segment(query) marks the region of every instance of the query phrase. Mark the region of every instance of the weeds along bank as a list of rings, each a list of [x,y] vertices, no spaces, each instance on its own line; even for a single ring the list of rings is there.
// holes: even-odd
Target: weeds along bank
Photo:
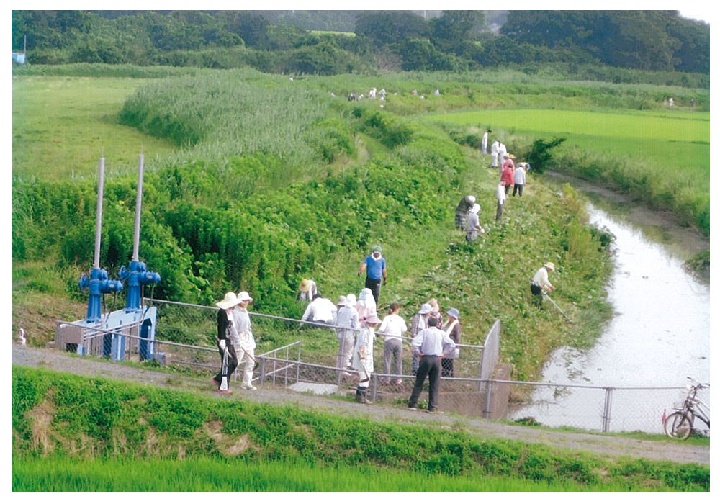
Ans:
[[[392,77],[387,87],[393,90],[385,101],[348,102],[343,93],[356,83],[349,78],[295,80],[249,72],[208,72],[198,75],[167,78],[139,89],[118,112],[121,123],[169,139],[179,147],[174,155],[146,162],[140,251],[143,261],[164,279],[151,293],[156,298],[211,305],[228,290],[252,292],[255,311],[298,318],[302,312],[294,297],[301,278],[312,275],[328,298],[360,290],[357,267],[371,246],[381,242],[391,270],[381,304],[399,301],[408,317],[424,301],[435,296],[444,308],[455,306],[463,313],[465,343],[479,344],[495,318],[503,320],[503,359],[513,365],[518,380],[535,377],[550,350],[562,344],[589,345],[610,315],[603,291],[611,263],[606,253],[607,235],[586,227],[581,202],[569,187],[559,195],[545,188],[540,178],[532,179],[525,197],[509,201],[504,220],[497,224],[491,222],[496,174],[484,167],[475,150],[451,138],[445,130],[405,117],[408,111],[472,105],[477,88],[463,96],[450,94],[468,84],[448,85],[449,91],[421,99],[410,92],[424,82]],[[92,178],[59,182],[23,179],[20,172],[13,180],[13,263],[14,277],[13,326],[27,328],[40,313],[22,299],[43,294],[70,298],[81,304],[86,298],[76,283],[93,258],[96,184]],[[101,266],[113,274],[129,261],[133,237],[136,171],[132,166],[105,179]],[[538,310],[531,305],[528,282],[535,269],[548,260],[558,265],[556,299],[577,323],[571,328],[551,310]],[[481,220],[490,233],[473,246],[453,226],[455,204],[466,193],[476,193],[483,208]],[[297,338],[292,328],[274,325],[258,335],[261,352]],[[185,343],[213,344],[210,334],[182,334]],[[30,343],[43,344],[54,335],[42,334]],[[512,100],[528,99],[501,86]]]
[[[486,478],[511,479],[521,485],[523,481],[548,483],[550,490],[667,491],[709,491],[709,467],[621,458],[604,458],[515,441],[483,439],[464,431],[461,424],[447,430],[403,421],[377,422],[364,417],[338,416],[295,408],[220,398],[102,379],[94,379],[46,370],[15,366],[13,370],[12,432],[13,489],[21,491],[49,490],[31,486],[34,480],[53,482],[51,475],[58,474],[58,485],[63,485],[63,474],[69,471],[72,482],[81,481],[86,467],[98,468],[96,461],[110,464],[111,471],[131,459],[139,464],[149,461],[158,463],[140,482],[131,478],[136,471],[116,471],[111,478],[121,485],[113,490],[136,491],[155,477],[155,472],[175,461],[188,461],[176,476],[174,491],[208,490],[207,485],[225,483],[224,476],[207,473],[199,481],[193,461],[209,460],[211,464],[286,463],[290,481],[299,466],[323,479],[335,468],[352,468],[355,481],[359,471],[380,472],[459,478],[461,485]],[[277,487],[266,487],[262,474],[250,477],[247,472],[236,472],[252,485],[247,491],[278,491]],[[102,481],[106,475],[101,471],[92,475],[90,481]],[[327,491],[347,489],[340,480],[337,488],[320,487]],[[28,471],[25,466],[44,468],[38,475]],[[387,491],[397,481],[391,478],[380,491]],[[84,488],[61,488],[57,490],[88,491]],[[192,481],[204,487],[191,488]],[[313,486],[295,489],[313,490]],[[156,479],[164,481],[162,473]]]

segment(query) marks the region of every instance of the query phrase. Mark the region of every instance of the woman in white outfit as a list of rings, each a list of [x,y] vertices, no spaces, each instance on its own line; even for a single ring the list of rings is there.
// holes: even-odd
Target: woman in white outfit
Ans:
[[[255,362],[254,351],[256,344],[252,331],[250,318],[247,307],[252,300],[247,291],[240,291],[237,297],[239,302],[233,313],[237,328],[237,332],[235,344],[238,361],[238,366],[244,365],[243,371],[243,379],[241,388],[248,390],[256,390],[256,387],[252,385],[253,374]]]
[[[359,377],[359,381],[356,391],[356,401],[366,404],[371,404],[367,399],[367,392],[370,382],[370,376],[374,371],[374,359],[373,354],[374,350],[375,328],[382,321],[375,315],[371,315],[364,320],[363,328],[359,332],[356,338],[352,362],[352,368],[358,371]]]

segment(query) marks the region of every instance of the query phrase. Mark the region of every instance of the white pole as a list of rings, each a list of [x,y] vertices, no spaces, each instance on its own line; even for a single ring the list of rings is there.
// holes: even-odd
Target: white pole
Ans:
[[[100,159],[98,171],[98,189],[96,211],[96,221],[95,244],[93,269],[99,269],[100,259],[100,246],[102,223],[103,194],[104,188],[104,164],[105,160],[103,156]]]
[[[135,216],[134,241],[132,260],[138,262],[139,254],[140,220],[142,204],[143,184],[144,161],[144,157],[142,149],[139,158],[139,164],[137,188],[137,194]]]

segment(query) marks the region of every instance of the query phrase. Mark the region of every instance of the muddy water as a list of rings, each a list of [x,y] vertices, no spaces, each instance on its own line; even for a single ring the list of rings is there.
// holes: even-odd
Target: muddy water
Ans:
[[[619,387],[612,394],[612,408],[610,412],[610,431],[638,431],[656,433],[662,431],[660,418],[664,409],[670,409],[683,396],[679,390],[652,390],[656,387],[683,387],[688,375],[706,383],[710,381],[710,301],[709,280],[692,276],[683,267],[683,262],[697,252],[709,247],[707,241],[693,232],[675,226],[669,216],[661,216],[637,207],[610,193],[598,194],[598,190],[573,180],[572,186],[589,195],[592,202],[588,206],[591,224],[606,228],[615,236],[614,251],[615,269],[608,287],[608,293],[615,315],[594,347],[585,351],[565,347],[556,351],[545,365],[542,381],[546,383],[600,387]],[[605,392],[592,389],[568,387],[538,387],[530,405],[513,414],[513,418],[532,417],[544,425],[601,429]],[[640,391],[627,391],[624,387],[649,387]],[[702,397],[709,404],[709,396]]]

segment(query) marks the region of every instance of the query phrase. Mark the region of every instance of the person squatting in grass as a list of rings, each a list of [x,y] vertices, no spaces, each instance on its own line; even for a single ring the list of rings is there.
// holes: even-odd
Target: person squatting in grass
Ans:
[[[392,373],[398,376],[394,379],[395,384],[402,384],[402,366],[402,337],[408,330],[406,322],[399,314],[400,308],[398,302],[392,302],[390,306],[389,313],[384,317],[380,326],[377,332],[384,337],[383,358],[383,374],[388,375]],[[388,383],[390,378],[384,378],[384,383]]]
[[[441,371],[441,360],[443,356],[443,351],[452,351],[455,347],[455,343],[445,332],[440,329],[440,319],[434,314],[428,318],[428,327],[419,333],[413,340],[412,345],[417,348],[420,361],[413,389],[408,402],[408,409],[417,410],[419,398],[426,378],[429,382],[429,388],[428,413],[437,413],[439,404],[439,390]]]
[[[313,300],[318,291],[317,285],[315,281],[311,279],[302,279],[297,296],[297,300],[302,301],[309,303]]]
[[[381,321],[376,315],[370,314],[367,318],[363,319],[361,328],[357,335],[353,352],[352,368],[358,372],[359,380],[356,390],[356,401],[366,404],[372,404],[367,398],[367,392],[369,387],[371,374],[374,372],[374,352],[375,328]]]
[[[252,331],[251,321],[248,312],[247,307],[253,300],[246,291],[241,291],[237,296],[239,303],[234,310],[234,317],[237,328],[235,345],[238,352],[238,361],[239,365],[244,363],[243,379],[241,387],[246,390],[256,390],[256,387],[252,385],[252,381],[255,364],[254,351],[256,344]]]
[[[366,273],[365,287],[371,289],[376,304],[379,304],[379,297],[381,289],[381,284],[386,283],[387,275],[387,265],[382,253],[382,249],[379,245],[375,245],[372,250],[371,254],[367,256],[361,265],[358,274]]]
[[[217,387],[218,392],[227,393],[231,392],[229,385],[230,377],[234,372],[238,365],[238,359],[236,353],[235,344],[237,328],[234,318],[234,309],[240,302],[234,292],[229,292],[225,294],[224,299],[216,303],[219,308],[217,315],[217,329],[216,342],[221,360],[221,367],[219,372],[213,377],[213,381]]]

